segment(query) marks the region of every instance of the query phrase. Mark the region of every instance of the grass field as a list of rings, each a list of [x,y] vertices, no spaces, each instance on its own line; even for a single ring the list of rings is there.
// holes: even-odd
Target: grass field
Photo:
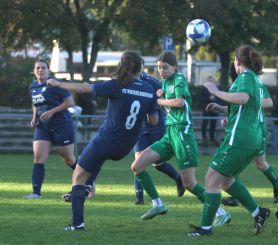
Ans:
[[[151,200],[145,196],[145,206],[137,206],[133,205],[134,197],[133,177],[129,169],[133,157],[127,157],[119,162],[108,161],[104,166],[97,180],[97,193],[94,199],[87,200],[85,212],[86,230],[77,232],[63,232],[64,225],[70,224],[71,216],[71,206],[60,199],[61,194],[67,192],[70,188],[71,170],[63,165],[58,155],[51,155],[46,165],[46,177],[42,190],[43,198],[39,200],[27,200],[22,198],[31,192],[31,183],[32,155],[4,154],[0,156],[1,161],[0,168],[1,177],[0,184],[0,244],[141,244],[209,244],[213,245],[234,244],[278,244],[278,222],[274,214],[278,209],[278,204],[272,204],[272,187],[264,176],[251,164],[243,174],[242,179],[247,185],[259,204],[269,207],[272,213],[265,231],[259,236],[253,235],[253,221],[249,213],[241,207],[226,208],[232,215],[232,222],[228,225],[214,230],[214,235],[210,237],[188,237],[184,234],[189,230],[189,224],[197,224],[202,210],[202,204],[188,192],[181,198],[177,197],[174,183],[167,177],[149,167],[148,169],[153,178],[161,197],[169,209],[167,214],[148,221],[142,221],[138,218],[151,207]],[[204,184],[204,177],[210,157],[203,156],[197,172],[199,181]],[[267,157],[269,161],[278,173],[278,157]]]

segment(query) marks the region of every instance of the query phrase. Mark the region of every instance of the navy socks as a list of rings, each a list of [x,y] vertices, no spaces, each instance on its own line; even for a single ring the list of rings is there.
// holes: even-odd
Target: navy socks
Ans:
[[[44,164],[34,163],[32,173],[32,179],[33,193],[36,194],[41,195],[41,187],[44,180],[45,174],[45,169]]]
[[[81,185],[76,185],[72,187],[71,201],[72,205],[72,216],[73,214],[72,221],[72,225],[78,226],[84,223],[84,212],[85,194],[85,186]]]

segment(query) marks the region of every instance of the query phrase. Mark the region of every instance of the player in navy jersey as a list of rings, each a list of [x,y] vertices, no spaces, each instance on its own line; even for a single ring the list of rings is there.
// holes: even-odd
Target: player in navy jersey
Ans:
[[[70,166],[73,167],[76,161],[73,153],[74,143],[74,133],[73,124],[68,108],[74,105],[73,99],[70,93],[66,90],[59,88],[51,87],[46,84],[46,81],[49,77],[49,68],[48,63],[44,60],[37,60],[34,64],[34,74],[36,79],[29,87],[29,93],[31,97],[33,105],[33,116],[31,122],[31,126],[35,129],[33,141],[34,162],[32,176],[33,193],[26,196],[26,198],[31,199],[41,198],[41,188],[45,174],[44,164],[46,161],[50,152],[52,144],[56,146],[59,153],[65,163]]]
[[[76,165],[76,160],[74,154],[74,131],[73,124],[70,113],[67,109],[75,104],[70,93],[66,90],[59,88],[51,87],[46,84],[46,80],[49,78],[49,68],[48,63],[44,60],[37,60],[34,64],[34,74],[36,79],[29,87],[29,93],[32,99],[33,107],[33,116],[31,122],[31,126],[35,129],[34,134],[33,142],[34,162],[32,174],[32,180],[33,192],[25,197],[28,199],[34,199],[41,198],[41,188],[45,175],[45,171],[44,164],[46,161],[50,152],[52,144],[56,146],[58,152],[62,158],[65,164],[74,169]],[[93,190],[93,184],[90,178],[87,183],[87,194],[90,195],[91,187]]]
[[[165,116],[163,110],[159,108],[158,113],[159,118],[157,125],[153,126],[148,123],[147,119],[144,120],[138,136],[138,139],[133,149],[135,154],[136,159],[140,154],[141,152],[153,143],[158,140],[163,136],[165,129]],[[167,175],[175,181],[177,188],[177,195],[180,197],[184,195],[185,189],[180,175],[171,164],[163,161],[159,161],[152,164],[159,171]],[[140,204],[144,204],[143,188],[140,184],[134,175],[134,183],[136,196],[135,199],[135,203],[136,205]],[[155,78],[147,75],[144,71],[140,75],[141,80],[145,81],[153,87],[154,91],[156,91],[161,88],[160,81]]]
[[[81,154],[73,174],[72,193],[71,199],[72,203],[72,224],[64,228],[69,231],[85,229],[84,218],[85,188],[85,181],[91,176],[95,180],[100,171],[103,164],[107,159],[120,160],[131,151],[136,142],[139,131],[144,118],[148,115],[149,123],[153,125],[157,124],[158,119],[157,112],[157,100],[155,92],[152,87],[145,82],[138,79],[142,66],[142,58],[135,52],[125,52],[122,57],[116,71],[112,76],[112,80],[93,84],[85,83],[80,84],[74,83],[65,83],[57,82],[54,78],[47,81],[50,86],[55,86],[79,93],[86,93],[91,92],[95,96],[100,96],[108,98],[108,104],[105,119],[96,136],[90,141]]]

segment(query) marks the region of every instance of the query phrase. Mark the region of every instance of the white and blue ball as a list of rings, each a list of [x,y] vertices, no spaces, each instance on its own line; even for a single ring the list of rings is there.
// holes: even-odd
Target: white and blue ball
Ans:
[[[186,31],[186,35],[188,39],[192,42],[196,44],[200,44],[204,43],[208,41],[211,35],[211,28],[210,26],[205,20],[201,19],[194,19],[196,20],[192,20],[187,26]]]

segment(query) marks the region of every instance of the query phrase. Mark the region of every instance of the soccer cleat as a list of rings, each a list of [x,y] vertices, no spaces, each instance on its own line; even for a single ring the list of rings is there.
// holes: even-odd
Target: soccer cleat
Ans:
[[[182,179],[180,177],[177,181],[176,179],[177,193],[178,197],[182,197],[184,194],[186,190],[186,189],[183,185]]]
[[[168,210],[166,206],[164,205],[160,207],[153,207],[148,211],[140,217],[143,220],[148,220],[153,218],[158,215],[162,215],[167,213]]]
[[[228,213],[227,213],[223,215],[216,216],[213,223],[213,226],[216,227],[222,226],[231,222],[231,215]]]
[[[226,206],[233,206],[231,207],[239,206],[239,201],[235,198],[231,196],[230,197],[224,198],[221,200],[221,203]]]
[[[254,218],[255,220],[255,233],[256,235],[261,233],[264,229],[264,226],[265,228],[267,221],[266,223],[267,218],[269,218],[271,212],[270,211],[268,208],[259,207],[259,211],[258,215]]]
[[[278,203],[278,189],[274,189],[273,194],[274,192],[274,198],[273,203]]]
[[[64,228],[65,231],[70,231],[81,230],[85,230],[85,225],[83,222],[81,225],[77,226],[73,225],[69,225]]]
[[[33,199],[40,199],[41,197],[42,196],[34,193],[32,193],[24,197],[25,198],[30,200]]]
[[[95,190],[95,185],[91,186],[92,185],[86,185],[85,194],[87,197],[91,198],[95,195],[96,189]],[[71,202],[71,191],[67,193],[62,195],[61,198],[66,202]]]
[[[60,197],[66,202],[71,202],[71,192],[64,194]]]
[[[88,198],[93,198],[96,192],[96,188],[95,183],[94,181],[93,185],[87,185],[86,188],[86,193],[88,190]]]
[[[136,191],[135,201],[134,204],[137,205],[144,205],[144,196],[143,191]]]
[[[190,228],[192,228],[192,231],[186,235],[191,236],[203,236],[212,235],[213,233],[211,228],[209,229],[203,229],[202,227],[198,226],[190,225]]]

